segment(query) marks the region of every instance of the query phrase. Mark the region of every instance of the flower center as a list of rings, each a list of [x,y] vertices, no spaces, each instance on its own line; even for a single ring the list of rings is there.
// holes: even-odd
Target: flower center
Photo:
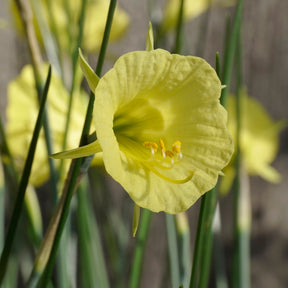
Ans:
[[[173,143],[171,150],[167,150],[165,146],[164,141],[160,139],[158,144],[154,142],[144,142],[143,145],[146,148],[151,150],[151,160],[149,164],[145,163],[146,166],[155,174],[161,178],[172,183],[178,184],[182,184],[188,182],[192,178],[194,173],[191,171],[189,171],[189,175],[183,179],[177,180],[166,176],[158,170],[170,170],[176,165],[180,163],[183,157],[181,150],[181,142],[177,140],[177,141]]]

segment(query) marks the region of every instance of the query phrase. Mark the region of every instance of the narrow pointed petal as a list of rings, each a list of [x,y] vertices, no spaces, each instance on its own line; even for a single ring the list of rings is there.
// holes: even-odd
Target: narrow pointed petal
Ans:
[[[141,208],[136,204],[134,204],[133,220],[132,227],[132,233],[133,237],[135,237],[138,229],[139,222],[140,216],[140,212]]]
[[[95,141],[91,143],[81,147],[67,151],[56,153],[49,156],[56,159],[71,159],[85,157],[90,156],[97,153],[101,152],[101,148],[98,142],[99,141]]]
[[[146,37],[146,49],[144,50],[149,51],[155,50],[154,49],[154,42],[153,29],[152,24],[153,23],[149,22],[149,26]]]
[[[90,66],[85,59],[82,53],[81,49],[79,49],[79,56],[80,66],[83,73],[88,83],[90,90],[94,93],[99,81],[99,77],[98,77]]]

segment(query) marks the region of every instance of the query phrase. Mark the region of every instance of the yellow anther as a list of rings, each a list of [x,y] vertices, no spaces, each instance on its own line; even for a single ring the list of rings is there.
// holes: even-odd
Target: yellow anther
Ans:
[[[176,153],[177,154],[181,154],[181,142],[180,141],[176,141],[172,146],[172,151]]]
[[[162,156],[164,160],[166,156],[166,155],[165,151],[166,153],[166,150],[165,145],[163,140],[161,138],[159,141],[159,145],[162,152]]]
[[[167,156],[171,158],[172,158],[174,157],[174,153],[172,151],[168,150],[167,149],[165,153],[166,155]]]
[[[158,148],[158,145],[154,142],[144,142],[143,145],[145,148],[149,148],[152,150],[150,151],[157,152]]]

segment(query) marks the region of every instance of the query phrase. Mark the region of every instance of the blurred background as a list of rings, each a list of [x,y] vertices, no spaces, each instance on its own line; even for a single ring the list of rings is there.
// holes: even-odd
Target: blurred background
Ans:
[[[244,81],[248,94],[260,101],[275,121],[284,119],[288,120],[288,16],[288,1],[278,0],[255,0],[253,1],[244,1],[243,24],[242,28]],[[252,215],[251,252],[251,263],[252,287],[288,287],[288,275],[287,271],[288,259],[288,190],[288,131],[287,126],[281,131],[279,153],[272,166],[282,174],[282,180],[280,184],[272,184],[257,177],[251,177]],[[202,14],[186,23],[184,53],[203,57],[214,67],[215,51],[223,52],[226,14],[234,15],[234,7],[213,9]],[[18,36],[11,22],[8,1],[2,0],[0,4],[0,89],[1,118],[5,120],[5,112],[8,82],[17,76],[24,65],[31,62],[25,41]],[[147,246],[141,287],[168,287],[168,281],[162,278],[168,271],[167,256],[167,246],[164,213],[154,214]],[[144,50],[145,41],[149,18],[147,1],[133,0],[119,0],[119,5],[130,15],[130,26],[125,36],[119,42],[111,44],[109,51],[116,57],[133,50]],[[222,200],[221,216],[223,220],[223,238],[229,266],[229,261],[231,253],[232,227],[231,218],[232,198],[230,194]],[[116,186],[117,193],[113,192],[112,202],[116,209],[125,210],[128,217],[127,221],[131,221],[133,206],[126,193],[115,183],[107,177],[106,181],[108,185]],[[191,241],[194,241],[199,206],[199,202],[188,210],[191,232]],[[112,66],[112,62],[106,61],[106,70]],[[135,239],[131,239],[131,249]],[[203,33],[203,29],[207,29],[207,33]]]

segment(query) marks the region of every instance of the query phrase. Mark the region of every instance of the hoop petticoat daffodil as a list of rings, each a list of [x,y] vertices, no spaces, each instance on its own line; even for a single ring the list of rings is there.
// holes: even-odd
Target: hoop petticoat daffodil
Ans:
[[[17,168],[22,171],[27,155],[30,142],[32,138],[33,131],[39,108],[39,103],[36,90],[32,65],[26,65],[22,70],[19,76],[9,83],[8,88],[8,97],[6,113],[7,116],[6,129],[7,140]],[[67,114],[69,98],[69,94],[62,83],[61,79],[54,72],[52,76],[46,104],[51,132],[51,137],[54,149],[59,151],[63,145],[65,123]],[[85,92],[75,89],[74,99],[72,107],[70,127],[67,140],[67,147],[71,148],[78,144],[81,133],[83,119],[88,101]],[[44,132],[41,131],[38,141],[37,148],[35,154],[35,160],[33,163],[31,175],[29,181],[32,185],[37,186],[48,180],[50,172],[48,163],[47,150],[45,142]],[[43,65],[43,72],[45,67],[48,65]]]
[[[225,7],[230,6],[235,4],[237,2],[234,0],[184,0],[183,14],[183,18],[185,21],[196,17],[207,10],[211,7]],[[178,19],[181,0],[168,0],[166,5],[164,11],[163,19],[160,26],[161,32],[165,32],[172,29],[176,27]]]
[[[228,163],[233,152],[233,142],[227,128],[227,114],[224,108],[219,103],[221,84],[215,72],[210,65],[201,58],[171,54],[164,50],[158,49],[150,51],[137,51],[126,54],[119,58],[112,69],[100,79],[95,89],[94,121],[97,137],[97,141],[80,148],[69,151],[53,154],[54,158],[73,158],[82,157],[97,153],[102,156],[106,171],[118,182],[123,186],[135,203],[139,206],[156,212],[163,211],[174,214],[186,210],[202,195],[216,185],[219,173]],[[87,80],[91,83],[96,79]],[[85,76],[90,74],[84,71]]]
[[[270,165],[276,157],[279,145],[279,134],[281,130],[286,125],[285,121],[274,122],[259,102],[246,94],[246,90],[242,88],[240,95],[240,109],[241,113],[240,122],[240,148],[242,164],[249,175],[258,175],[269,182],[276,183],[280,182],[282,176]],[[236,99],[234,95],[230,95],[227,100],[228,122],[228,128],[234,138],[236,136]],[[231,187],[235,174],[235,170],[233,164],[233,160],[224,170],[225,175],[221,182],[220,191],[225,194]]]
[[[49,5],[47,0],[40,1],[44,19],[50,27],[52,33],[57,33],[59,40],[60,48],[66,51],[70,51],[71,47],[73,48],[76,43],[78,35],[81,6],[83,1],[77,0],[65,0],[51,1]],[[83,46],[86,51],[93,52],[98,51],[101,45],[105,27],[110,1],[106,0],[87,0],[84,23],[83,36]],[[127,13],[117,5],[114,16],[109,40],[114,41],[122,37],[126,32],[129,26],[130,19]],[[14,0],[10,0],[11,10],[15,26],[20,33],[23,34],[23,29],[22,24],[18,10]],[[43,40],[40,31],[35,11],[34,10],[33,22],[38,40]],[[36,8],[32,1],[30,0],[32,8]]]

